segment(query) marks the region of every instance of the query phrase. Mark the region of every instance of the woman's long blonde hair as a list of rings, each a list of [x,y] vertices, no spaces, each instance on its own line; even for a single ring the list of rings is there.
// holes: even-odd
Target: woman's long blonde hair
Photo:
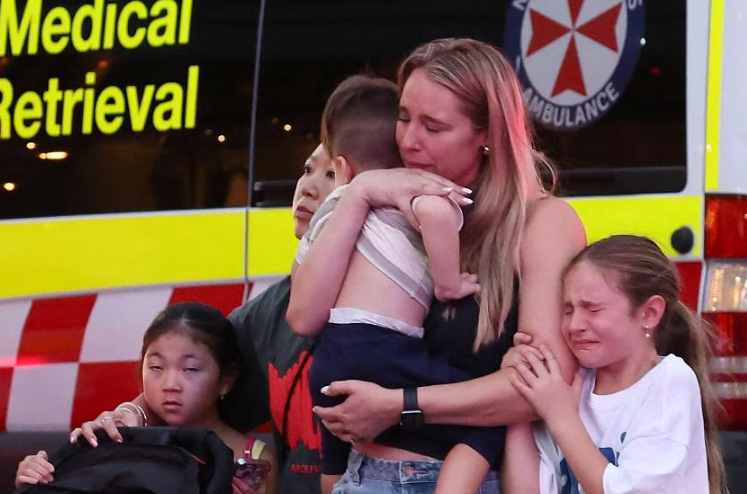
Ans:
[[[504,329],[504,324],[513,302],[515,281],[520,277],[520,249],[525,222],[528,198],[546,193],[539,176],[537,165],[547,166],[554,178],[552,168],[544,157],[533,146],[533,136],[525,109],[520,83],[509,63],[496,47],[471,39],[439,39],[421,46],[413,51],[401,64],[398,76],[400,92],[414,70],[423,70],[429,79],[451,90],[460,100],[464,114],[470,118],[475,130],[487,130],[487,145],[489,149],[481,165],[475,185],[466,183],[475,189],[473,208],[468,212],[462,233],[460,254],[462,269],[477,274],[481,287],[479,320],[474,349],[495,340]]]

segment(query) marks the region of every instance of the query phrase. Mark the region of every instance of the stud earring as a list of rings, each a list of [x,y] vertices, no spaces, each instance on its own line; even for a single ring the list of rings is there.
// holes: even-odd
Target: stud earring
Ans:
[[[489,156],[490,152],[490,148],[486,145],[482,146],[482,152],[483,156]]]
[[[644,325],[645,336],[646,338],[650,338],[651,334],[650,328],[647,324],[645,327]]]

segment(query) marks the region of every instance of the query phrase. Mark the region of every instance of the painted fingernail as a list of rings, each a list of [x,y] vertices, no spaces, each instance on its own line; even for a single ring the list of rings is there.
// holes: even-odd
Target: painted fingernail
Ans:
[[[98,441],[95,439],[93,439],[92,442],[93,447],[98,447]]]
[[[474,201],[468,198],[461,198],[461,201],[463,204],[470,205],[474,203]]]
[[[453,187],[444,187],[443,190],[445,192],[452,192],[454,190]]]
[[[472,194],[473,192],[474,191],[469,188],[465,187],[462,187],[462,192],[466,194]]]
[[[329,390],[329,386],[323,386],[325,387],[321,388],[321,393],[325,395],[328,394]]]
[[[72,436],[70,438],[70,443],[72,444],[76,443],[76,438]]]

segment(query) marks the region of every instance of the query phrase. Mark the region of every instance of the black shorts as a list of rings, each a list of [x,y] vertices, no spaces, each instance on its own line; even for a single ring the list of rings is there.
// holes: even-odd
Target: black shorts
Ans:
[[[314,405],[329,407],[341,403],[345,397],[327,397],[321,393],[321,388],[334,381],[352,379],[373,382],[385,388],[394,389],[460,382],[472,379],[468,374],[451,366],[445,361],[430,357],[425,342],[421,339],[405,335],[394,330],[373,325],[360,323],[343,324],[327,323],[321,333],[315,350],[309,377],[309,382]],[[505,427],[485,427],[426,425],[407,441],[404,449],[439,458],[431,450],[419,448],[414,443],[422,442],[417,437],[430,439],[445,447],[445,452],[458,443],[467,444],[484,457],[492,466],[502,453],[505,441]],[[324,474],[335,475],[344,473],[351,445],[338,439],[322,427],[322,470]]]

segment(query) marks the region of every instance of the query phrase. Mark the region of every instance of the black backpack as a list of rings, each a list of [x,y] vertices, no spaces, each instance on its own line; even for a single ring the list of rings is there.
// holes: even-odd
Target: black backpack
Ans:
[[[84,439],[75,444],[67,443],[51,456],[50,461],[55,466],[54,481],[45,485],[24,485],[15,494],[230,494],[232,490],[231,484],[234,473],[233,452],[211,431],[200,428],[183,426],[176,428],[165,427],[119,428],[124,441],[120,443],[111,441],[103,430],[96,431],[99,447],[93,448]]]

